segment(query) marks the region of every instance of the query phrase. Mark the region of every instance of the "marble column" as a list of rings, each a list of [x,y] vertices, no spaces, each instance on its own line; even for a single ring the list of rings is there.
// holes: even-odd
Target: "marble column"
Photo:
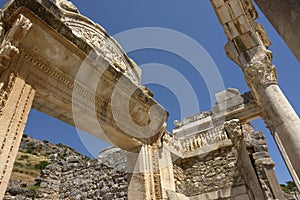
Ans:
[[[300,121],[298,116],[282,92],[278,84],[276,71],[275,67],[272,63],[272,53],[268,48],[271,43],[263,27],[255,21],[258,17],[252,0],[233,0],[229,1],[221,0],[210,0],[228,39],[225,49],[228,57],[241,67],[250,90],[257,103],[262,109],[261,117],[262,117],[270,130],[277,133],[284,149],[282,153],[286,153],[298,177],[300,177]]]

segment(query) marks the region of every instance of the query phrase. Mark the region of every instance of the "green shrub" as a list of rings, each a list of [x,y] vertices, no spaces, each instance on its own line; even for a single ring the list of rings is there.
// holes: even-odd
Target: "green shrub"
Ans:
[[[19,167],[23,167],[24,165],[23,164],[19,162],[15,162],[14,165]]]
[[[29,156],[27,155],[21,155],[20,158],[20,160],[24,160],[29,158]]]
[[[34,169],[38,170],[42,170],[46,168],[46,166],[50,164],[48,161],[40,161],[39,163],[34,165]]]

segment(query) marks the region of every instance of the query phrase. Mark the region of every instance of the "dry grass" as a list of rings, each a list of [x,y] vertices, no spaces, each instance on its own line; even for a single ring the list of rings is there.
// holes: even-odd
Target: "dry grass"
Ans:
[[[39,161],[49,161],[47,157],[42,155],[35,155],[28,153],[19,151],[17,155],[17,158],[14,165],[12,174],[10,179],[13,180],[20,180],[28,184],[32,184],[37,176],[39,175],[40,171],[40,170],[34,168],[36,167],[33,167],[41,162]]]

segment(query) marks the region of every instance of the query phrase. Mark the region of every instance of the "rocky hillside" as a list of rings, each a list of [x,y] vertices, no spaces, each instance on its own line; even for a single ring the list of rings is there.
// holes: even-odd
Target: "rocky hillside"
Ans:
[[[59,143],[55,145],[46,140],[41,141],[31,138],[24,134],[21,142],[19,151],[14,165],[13,170],[7,191],[4,199],[33,199],[39,195],[40,180],[41,170],[43,170],[53,162],[61,162],[63,163],[67,161],[67,159],[73,159],[75,158],[83,162],[90,160],[90,158],[86,156],[80,154],[70,147]]]

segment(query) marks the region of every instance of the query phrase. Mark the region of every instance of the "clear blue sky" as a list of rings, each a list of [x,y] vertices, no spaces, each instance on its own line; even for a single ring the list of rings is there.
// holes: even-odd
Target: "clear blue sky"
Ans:
[[[82,14],[87,16],[104,27],[111,36],[127,30],[143,27],[160,27],[175,30],[185,34],[199,43],[208,53],[216,64],[221,74],[226,88],[229,87],[237,88],[242,93],[249,90],[245,83],[243,75],[239,67],[237,66],[226,57],[224,50],[224,46],[227,40],[224,33],[210,4],[209,0],[189,0],[188,3],[180,0],[154,0],[150,1],[132,0],[112,0],[106,1],[84,0],[72,0]],[[277,67],[277,71],[279,78],[279,84],[299,116],[300,110],[300,95],[299,91],[300,81],[300,67],[298,62],[281,38],[261,13],[259,12],[260,17],[258,21],[263,24],[272,42],[271,50],[273,51],[274,63]],[[144,49],[128,53],[139,65],[150,63],[160,63],[171,67],[175,69],[187,79],[193,87],[199,102],[200,110],[210,110],[211,104],[208,88],[201,76],[197,76],[192,65],[183,59],[173,53],[155,49]],[[87,155],[91,155],[82,144],[77,132],[74,128],[67,125],[57,120],[36,111],[32,109],[25,132],[31,136],[42,140],[47,139],[54,143],[60,142],[73,147],[80,152]],[[173,120],[185,117],[180,115],[180,102],[176,99],[176,95],[169,89],[158,84],[148,84],[147,86],[153,90],[155,94],[155,99],[169,111],[170,115],[168,123],[171,131]],[[290,178],[279,153],[269,133],[264,124],[260,119],[252,123],[256,130],[261,130],[265,133],[269,147],[271,156],[276,164],[275,169],[280,182],[284,182]],[[84,136],[85,140],[89,141],[88,149],[92,150],[94,155],[102,148],[108,145],[89,136]],[[159,74],[167,79],[172,80],[169,74]],[[5,1],[1,0],[1,7]],[[203,64],[203,68],[208,67]]]

